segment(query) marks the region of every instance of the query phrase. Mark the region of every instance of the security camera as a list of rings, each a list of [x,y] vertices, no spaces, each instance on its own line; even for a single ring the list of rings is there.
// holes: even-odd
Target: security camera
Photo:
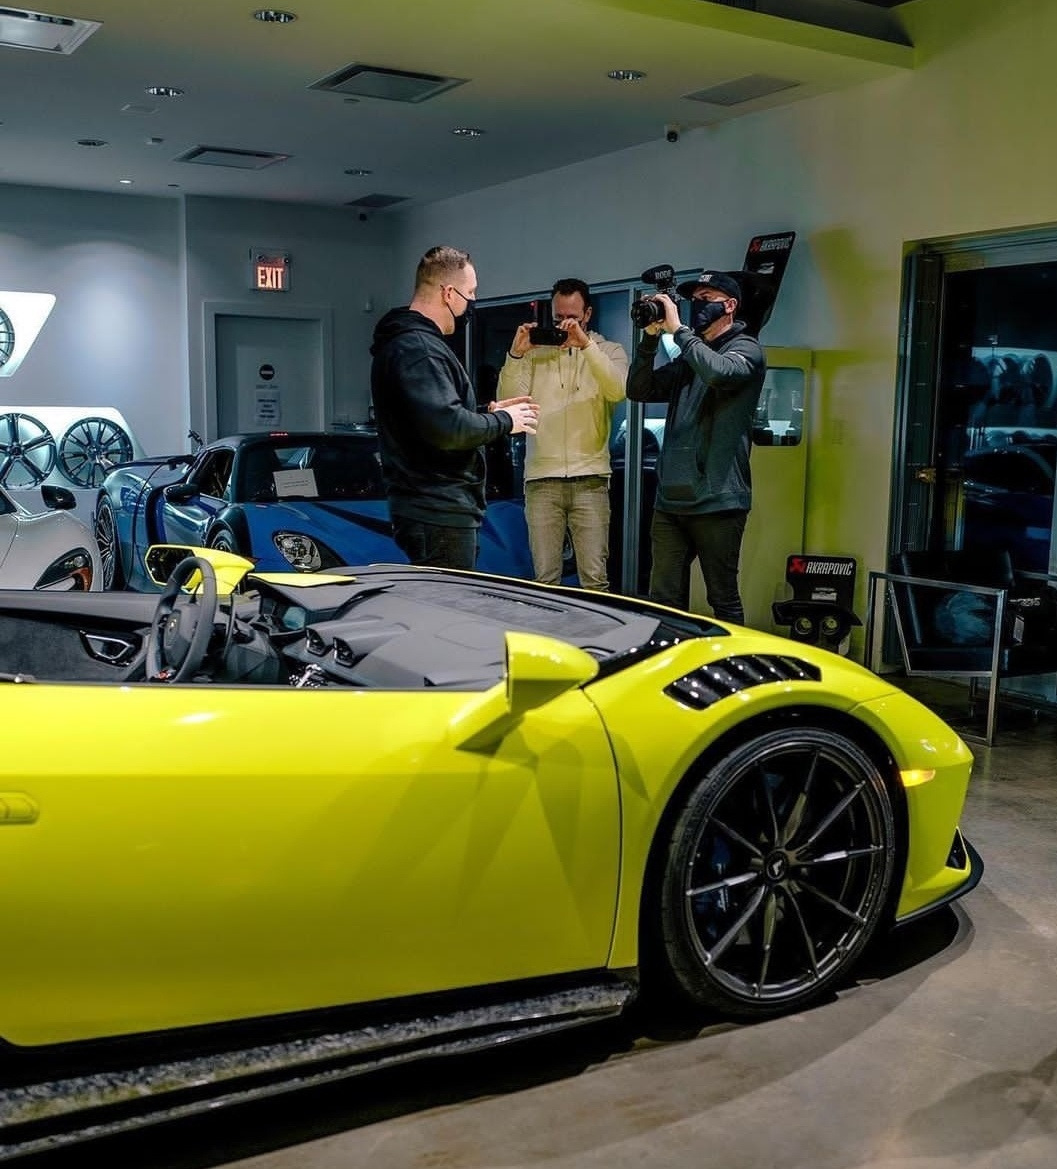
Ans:
[[[676,124],[666,124],[665,129],[665,138],[668,143],[674,143],[678,142],[680,135],[680,127]]]

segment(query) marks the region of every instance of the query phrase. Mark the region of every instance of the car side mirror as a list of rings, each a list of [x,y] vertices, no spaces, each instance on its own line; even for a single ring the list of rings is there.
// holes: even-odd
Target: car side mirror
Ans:
[[[175,504],[187,503],[198,497],[200,493],[195,485],[187,483],[174,483],[163,488],[163,495],[166,501]]]
[[[42,499],[47,508],[53,510],[73,510],[76,506],[76,499],[72,491],[64,487],[45,484],[41,488]]]

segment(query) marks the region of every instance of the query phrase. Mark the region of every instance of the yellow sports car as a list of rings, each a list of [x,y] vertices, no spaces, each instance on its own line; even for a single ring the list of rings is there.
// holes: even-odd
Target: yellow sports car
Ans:
[[[7,731],[0,757],[0,879],[8,892],[0,1002],[6,1073],[0,1089],[0,1157],[440,1052],[464,1050],[615,1014],[635,996],[643,970],[695,1003],[744,1020],[801,1008],[845,981],[872,934],[957,898],[979,879],[980,862],[957,828],[973,760],[956,734],[928,710],[855,663],[822,650],[632,600],[469,573],[379,565],[314,576],[243,575],[251,565],[230,553],[155,547],[147,558],[163,594],[0,592],[0,664]]]

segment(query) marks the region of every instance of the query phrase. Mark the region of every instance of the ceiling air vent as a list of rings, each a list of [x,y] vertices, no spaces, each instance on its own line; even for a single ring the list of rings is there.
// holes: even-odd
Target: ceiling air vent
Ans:
[[[728,107],[757,99],[799,86],[801,82],[759,74],[752,74],[706,89],[683,95],[687,99],[704,103]]]
[[[399,196],[376,193],[367,195],[346,203],[345,206],[367,209],[380,209],[388,207],[405,200],[407,196]]]
[[[465,83],[466,79],[455,78],[376,67],[358,63],[349,65],[308,87],[349,96],[377,98],[408,103],[416,103],[428,100],[452,88]]]
[[[257,170],[288,159],[289,155],[271,152],[198,146],[176,157],[175,161],[242,169]]]
[[[0,7],[0,47],[19,48],[70,55],[101,26],[101,22],[4,7]]]

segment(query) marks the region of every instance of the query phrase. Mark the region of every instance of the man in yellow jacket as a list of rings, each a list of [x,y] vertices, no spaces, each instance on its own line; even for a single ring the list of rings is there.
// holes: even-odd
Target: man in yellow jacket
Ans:
[[[537,432],[526,438],[525,481],[526,517],[535,576],[542,583],[559,583],[562,575],[562,551],[567,531],[571,539],[581,587],[603,591],[608,589],[607,567],[610,517],[609,481],[610,477],[609,439],[613,409],[624,397],[629,358],[622,346],[588,330],[592,309],[589,287],[582,279],[564,278],[552,287],[552,315],[557,333],[532,341],[536,322],[528,322],[518,327],[501,373],[497,392],[499,398],[530,396],[540,407]]]

